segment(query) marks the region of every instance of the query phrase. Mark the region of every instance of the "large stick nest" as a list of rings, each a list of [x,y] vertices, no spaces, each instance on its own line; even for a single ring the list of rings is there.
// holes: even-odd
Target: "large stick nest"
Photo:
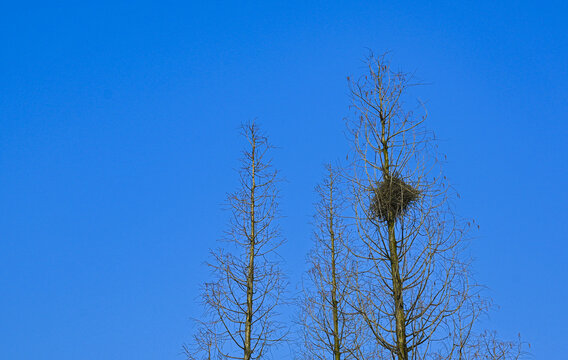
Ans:
[[[420,192],[410,185],[406,183],[398,176],[389,175],[384,177],[382,181],[378,182],[372,190],[372,195],[370,207],[370,214],[373,218],[377,218],[383,221],[396,220],[405,213],[409,206],[419,198]]]

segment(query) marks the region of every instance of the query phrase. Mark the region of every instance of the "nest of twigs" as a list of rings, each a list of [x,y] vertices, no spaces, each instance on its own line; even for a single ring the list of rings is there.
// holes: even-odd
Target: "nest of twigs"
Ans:
[[[377,218],[383,221],[395,220],[402,216],[412,203],[418,200],[420,194],[419,190],[404,182],[399,176],[385,176],[383,180],[377,183],[376,187],[372,188],[372,195],[370,207],[370,213],[373,218]]]

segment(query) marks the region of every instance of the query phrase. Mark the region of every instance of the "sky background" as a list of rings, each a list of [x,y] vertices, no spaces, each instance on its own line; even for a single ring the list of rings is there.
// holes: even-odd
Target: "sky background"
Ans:
[[[201,314],[197,302],[200,284],[209,278],[203,263],[227,226],[228,213],[221,209],[226,193],[237,189],[236,162],[244,143],[237,133],[240,122],[257,118],[275,146],[274,163],[288,181],[281,186],[282,230],[288,241],[281,251],[293,288],[300,278],[311,242],[313,188],[324,174],[323,163],[343,158],[349,147],[343,133],[349,103],[346,77],[362,74],[369,48],[378,53],[390,51],[393,66],[412,73],[426,85],[414,90],[416,97],[426,102],[429,114],[428,125],[440,139],[440,150],[449,157],[444,171],[461,196],[456,212],[481,224],[471,245],[476,276],[499,307],[484,323],[508,339],[520,332],[537,360],[558,358],[568,353],[566,337],[568,194],[567,154],[568,8],[562,1],[344,1],[229,2],[203,1],[141,1],[53,2],[5,1],[0,8],[0,359],[106,359],[183,359],[180,345],[191,340],[191,317]]]

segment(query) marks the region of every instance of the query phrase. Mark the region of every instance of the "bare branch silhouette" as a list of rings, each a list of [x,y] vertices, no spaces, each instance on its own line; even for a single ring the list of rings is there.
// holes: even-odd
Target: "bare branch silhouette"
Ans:
[[[242,126],[242,134],[248,142],[248,149],[244,151],[239,172],[240,186],[239,191],[228,195],[228,205],[231,211],[230,227],[226,234],[225,247],[211,252],[212,260],[209,264],[214,278],[212,282],[204,284],[202,295],[206,312],[206,320],[201,323],[201,329],[196,338],[196,353],[188,354],[190,359],[243,359],[248,360],[266,358],[271,347],[282,341],[286,333],[282,325],[277,321],[278,315],[277,311],[282,299],[285,283],[279,267],[275,251],[282,243],[283,239],[280,234],[276,219],[278,215],[277,191],[276,184],[278,180],[277,172],[272,167],[268,153],[272,147],[254,122]]]
[[[348,121],[349,136],[353,147],[352,166],[346,177],[351,185],[353,220],[357,232],[356,241],[350,244],[351,253],[358,258],[359,268],[353,290],[357,297],[354,306],[372,333],[377,345],[383,348],[394,359],[462,359],[462,354],[481,338],[474,333],[476,321],[486,308],[486,302],[479,294],[480,288],[473,280],[466,254],[467,232],[473,223],[458,219],[452,210],[451,201],[455,195],[442,172],[433,134],[425,129],[426,112],[419,116],[405,109],[404,101],[408,91],[414,85],[411,77],[407,74],[393,70],[386,56],[369,56],[367,74],[356,80],[350,80],[350,90],[355,117]]]

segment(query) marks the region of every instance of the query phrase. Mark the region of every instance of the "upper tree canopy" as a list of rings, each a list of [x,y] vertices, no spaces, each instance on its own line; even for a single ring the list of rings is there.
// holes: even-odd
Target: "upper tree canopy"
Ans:
[[[223,247],[211,252],[213,260],[209,263],[213,277],[212,281],[204,283],[203,298],[206,312],[205,318],[200,321],[201,329],[195,336],[196,347],[185,351],[190,359],[214,359],[221,358],[250,360],[267,358],[270,348],[282,341],[286,332],[277,320],[278,308],[281,303],[285,284],[279,269],[275,251],[283,242],[276,220],[278,216],[277,189],[277,171],[272,167],[269,152],[272,147],[255,122],[242,125],[242,135],[246,142],[239,171],[239,188],[227,197],[227,203],[231,213],[230,220]]]
[[[450,203],[453,194],[442,173],[433,136],[425,127],[426,111],[417,116],[406,104],[408,90],[414,85],[407,74],[393,70],[386,56],[371,56],[368,60],[367,73],[350,83],[354,115],[348,123],[353,152],[351,170],[347,172],[351,185],[355,223],[358,236],[352,247],[359,260],[359,282],[354,290],[358,295],[357,309],[372,332],[377,343],[388,353],[400,360],[429,358],[452,359],[456,351],[465,349],[474,319],[483,304],[476,302],[477,289],[470,277],[467,255],[463,252],[466,244],[465,234],[468,226],[454,215]]]

